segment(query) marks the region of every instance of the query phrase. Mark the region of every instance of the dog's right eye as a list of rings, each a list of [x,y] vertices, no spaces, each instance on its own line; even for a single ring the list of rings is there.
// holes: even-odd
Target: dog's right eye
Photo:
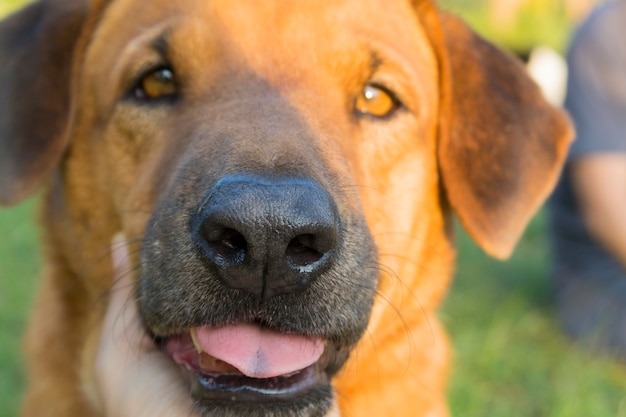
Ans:
[[[155,100],[165,98],[172,98],[178,93],[178,85],[174,73],[170,68],[164,67],[150,72],[143,76],[139,81],[134,90],[133,94],[136,99],[147,101]]]
[[[367,84],[364,88],[361,93],[356,99],[354,106],[357,113],[361,115],[366,115],[378,118],[384,118],[389,116],[395,112],[400,107],[400,103],[393,94],[383,87],[373,84]]]

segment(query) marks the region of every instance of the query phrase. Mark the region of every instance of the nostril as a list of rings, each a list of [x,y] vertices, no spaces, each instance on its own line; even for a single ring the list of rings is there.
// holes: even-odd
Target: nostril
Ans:
[[[313,234],[302,234],[292,239],[289,243],[286,250],[286,257],[289,264],[293,267],[302,270],[302,272],[311,272],[306,270],[309,269],[313,270],[324,256],[325,252],[321,247],[318,237]]]
[[[213,260],[218,266],[225,267],[238,265],[244,262],[248,246],[247,242],[244,236],[234,229],[226,227],[219,227],[213,226],[203,228],[202,234],[206,242],[208,247],[212,253]]]

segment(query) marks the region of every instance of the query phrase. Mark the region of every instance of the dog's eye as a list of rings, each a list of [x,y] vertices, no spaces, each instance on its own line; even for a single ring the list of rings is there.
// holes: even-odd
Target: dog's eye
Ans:
[[[383,88],[372,84],[368,84],[364,88],[356,100],[355,105],[356,112],[362,115],[368,115],[381,118],[391,115],[399,106],[399,102],[390,92]]]
[[[168,97],[172,97],[177,93],[178,88],[175,76],[172,70],[168,68],[162,68],[152,71],[141,78],[134,92],[135,98],[143,100],[154,100]]]

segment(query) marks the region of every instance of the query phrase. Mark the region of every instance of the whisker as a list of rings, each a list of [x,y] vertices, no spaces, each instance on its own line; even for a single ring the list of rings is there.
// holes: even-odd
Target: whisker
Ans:
[[[381,277],[385,274],[399,284],[403,290],[403,294],[408,294],[411,298],[418,306],[428,326],[431,340],[435,341],[435,333],[429,312],[424,306],[419,297],[394,271],[379,263],[378,267],[381,272]],[[387,303],[396,313],[401,320],[408,338],[409,338],[410,350],[411,355],[417,350],[413,339],[409,336],[410,332],[410,328],[402,314],[402,307],[393,305],[391,301],[386,299],[380,294],[377,291],[377,296],[387,302]]]

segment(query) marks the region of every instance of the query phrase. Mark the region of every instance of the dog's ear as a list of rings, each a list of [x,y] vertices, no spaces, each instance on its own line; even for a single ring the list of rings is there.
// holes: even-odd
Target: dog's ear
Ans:
[[[5,205],[16,203],[34,191],[52,171],[65,150],[70,116],[71,76],[74,51],[88,8],[87,2],[82,0],[39,0],[0,22],[0,149],[0,204]]]
[[[554,108],[545,101],[539,89],[527,75],[521,62],[477,36],[458,18],[442,13],[440,18],[443,40],[438,52],[441,69],[442,102],[438,156],[443,184],[451,206],[472,238],[488,253],[501,259],[509,256],[527,223],[551,191],[557,179],[573,135],[569,120],[562,111]]]

